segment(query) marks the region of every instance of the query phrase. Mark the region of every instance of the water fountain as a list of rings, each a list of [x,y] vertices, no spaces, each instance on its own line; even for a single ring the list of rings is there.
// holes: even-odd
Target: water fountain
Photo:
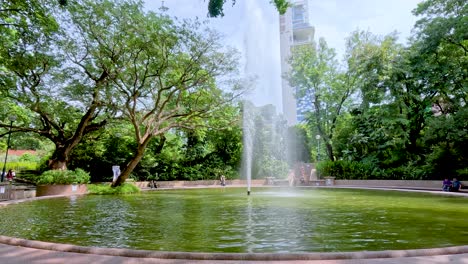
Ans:
[[[246,176],[247,184],[247,195],[250,195],[251,189],[252,169],[252,161],[253,135],[254,126],[253,113],[253,106],[248,102],[244,102],[243,107],[243,168],[242,173]]]
[[[280,110],[281,94],[279,86],[281,82],[279,68],[279,32],[274,31],[278,26],[267,19],[268,11],[274,13],[274,23],[277,23],[277,12],[272,5],[269,10],[263,7],[256,1],[246,1],[243,5],[245,12],[245,22],[246,28],[244,32],[244,54],[245,63],[244,72],[247,77],[255,77],[255,83],[251,93],[246,96],[243,109],[243,144],[244,148],[243,159],[243,175],[245,175],[247,182],[247,194],[249,195],[251,191],[251,183],[252,177],[257,175],[252,175],[253,167],[253,159],[258,158],[253,151],[257,146],[259,140],[254,140],[255,133],[259,128],[255,126],[255,119],[258,114],[258,106],[273,105]],[[277,72],[271,70],[272,65],[276,65]],[[270,114],[276,115],[276,110]],[[258,175],[258,170],[254,172]],[[275,134],[271,133],[272,138]],[[265,153],[271,153],[271,150]],[[274,142],[273,138],[269,139]]]

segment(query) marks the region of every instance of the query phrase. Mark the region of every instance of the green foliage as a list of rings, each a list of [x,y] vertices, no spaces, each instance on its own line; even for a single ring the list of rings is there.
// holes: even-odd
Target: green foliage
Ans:
[[[263,159],[263,164],[259,173],[260,175],[270,177],[282,178],[286,178],[290,167],[289,166],[287,162],[283,160],[278,160],[270,156],[268,156]]]
[[[251,150],[251,173],[252,179],[259,179],[273,174],[282,178],[287,176],[288,166],[287,151],[296,151],[288,148],[293,146],[288,140],[289,131],[284,118],[276,113],[276,108],[272,105],[267,105],[259,107],[254,106],[251,102],[245,101],[243,106],[244,124],[244,138]],[[243,170],[247,169],[246,165]],[[248,172],[245,170],[244,175]]]
[[[242,146],[241,129],[236,124],[221,130],[210,129],[204,132],[176,131],[165,135],[164,147],[160,150],[161,138],[154,138],[148,145],[142,160],[133,171],[130,177],[138,181],[153,180],[189,180],[218,179],[222,173],[229,179],[239,178],[238,171],[240,164]],[[91,182],[108,182],[112,180],[112,165],[120,165],[122,170],[124,165],[131,159],[134,151],[135,143],[133,137],[129,136],[129,128],[121,123],[118,127],[109,129],[106,134],[96,133],[85,139],[83,143],[75,148],[71,155],[70,169],[77,168],[83,168],[91,173]]]
[[[291,86],[297,88],[296,97],[300,105],[301,104],[313,106],[302,110],[306,116],[306,121],[311,130],[321,137],[321,141],[325,143],[327,156],[331,161],[337,157],[332,143],[336,134],[337,127],[351,103],[350,98],[357,90],[357,84],[359,77],[359,73],[353,69],[351,63],[353,54],[349,54],[355,49],[353,42],[349,41],[347,51],[348,60],[347,71],[341,69],[336,57],[335,49],[328,47],[326,40],[321,37],[316,45],[302,45],[295,48],[291,57],[291,65],[292,69],[290,73],[289,80]],[[361,39],[357,38],[356,42]]]
[[[38,156],[27,153],[23,154],[19,159],[19,161],[26,162],[37,162],[39,161],[39,157]]]
[[[392,104],[387,106],[373,107],[364,112],[358,111],[354,111],[353,115],[348,122],[347,130],[341,130],[342,135],[336,136],[343,141],[337,141],[335,144],[339,145],[338,150],[340,150],[339,157],[348,160],[360,161],[372,158],[380,161],[388,167],[394,166],[398,166],[405,162],[407,157],[405,148],[408,136],[405,128],[407,123],[405,119],[396,114],[395,108]],[[374,164],[380,166],[381,162]]]
[[[139,193],[140,189],[136,186],[133,184],[129,183],[125,183],[121,185],[116,187],[111,187],[111,185],[109,184],[89,184],[87,185],[88,193],[90,194],[105,195],[113,195],[128,194]]]
[[[209,0],[208,5],[208,15],[211,17],[215,17],[224,16],[224,5],[226,1],[227,0]],[[291,5],[288,0],[271,0],[270,3],[274,4],[276,8],[280,14],[284,14]],[[236,0],[232,0],[232,5],[236,4]]]
[[[318,166],[318,171],[321,176],[332,176],[337,178],[335,179],[364,180],[376,179],[383,180],[426,180],[431,179],[426,176],[426,171],[422,168],[413,163],[408,163],[401,166],[387,168],[385,169],[381,168],[371,161],[360,161],[362,162],[354,161],[338,160],[333,162],[329,161],[320,162]]]
[[[332,176],[337,178],[335,179],[375,179],[374,175],[378,173],[377,171],[374,171],[375,166],[372,166],[372,163],[364,163],[353,161],[347,161],[340,160],[336,161],[328,161],[320,162],[317,167],[320,176]]]
[[[0,49],[0,102],[4,107],[0,111],[0,134],[6,133],[10,123],[7,118],[12,113],[18,116],[10,145],[17,149],[57,148],[51,157],[42,157],[39,170],[46,170],[49,160],[68,163],[70,169],[83,168],[90,173],[94,182],[112,180],[112,166],[133,163],[126,175],[138,180],[180,180],[217,179],[222,174],[231,179],[237,178],[243,149],[240,108],[229,104],[236,90],[219,89],[218,82],[238,87],[236,80],[226,77],[236,73],[238,55],[233,51],[224,49],[218,34],[204,30],[198,21],[180,23],[151,12],[144,12],[142,2],[104,0],[99,2],[86,0],[58,8],[57,1],[20,0],[7,1],[0,12],[0,37],[3,42]],[[338,162],[321,162],[322,174],[351,179],[438,179],[444,176],[468,177],[468,109],[468,75],[467,2],[458,0],[427,0],[420,3],[414,12],[419,17],[413,38],[407,46],[398,43],[396,35],[377,36],[363,31],[353,32],[346,42],[346,53],[342,65],[335,57],[335,53],[322,38],[315,46],[303,46],[294,50],[290,82],[297,90],[297,100],[313,105],[313,109],[306,109],[307,125],[288,130],[280,118],[268,106],[258,110],[253,120],[256,126],[252,131],[254,141],[252,174],[254,178],[269,174],[282,175],[287,166],[297,161],[310,161],[310,154],[321,154],[326,150],[328,159]],[[27,155],[6,165],[18,171],[36,169],[35,158]],[[212,0],[209,9],[222,16],[224,0]],[[44,175],[44,182],[65,181],[66,175]],[[280,12],[286,11],[288,1],[272,0]],[[301,153],[287,161],[285,157],[285,145],[288,153]],[[122,113],[117,124],[112,124],[113,113]],[[290,134],[298,135],[301,140],[289,142]],[[0,148],[5,150],[6,140],[4,136],[0,141]],[[319,153],[314,153],[318,143],[325,143]],[[319,142],[313,139],[317,134],[322,136]],[[112,127],[102,128],[111,122]]]
[[[342,126],[333,141],[339,161],[336,164],[324,164],[325,173],[335,173],[335,177],[354,178],[361,174],[363,178],[388,179],[440,179],[446,177],[465,177],[468,161],[467,109],[468,51],[467,27],[468,3],[464,1],[452,0],[445,1],[427,0],[420,3],[414,13],[420,17],[415,26],[415,33],[409,45],[405,47],[396,43],[396,35],[389,35],[383,38],[357,32],[349,39],[354,41],[352,57],[348,57],[348,71],[353,70],[358,74],[361,105],[355,107],[346,125]]]
[[[85,32],[89,32],[89,28],[78,33],[78,20],[72,21],[71,16],[76,15],[77,6],[88,5],[87,1],[79,1],[64,8],[69,8],[68,12],[62,9],[58,13],[56,1],[21,1],[7,1],[12,6],[5,6],[7,12],[0,12],[0,16],[5,14],[16,21],[16,29],[22,33],[16,35],[15,41],[5,51],[9,60],[2,60],[0,67],[6,72],[0,76],[7,78],[10,85],[0,85],[1,92],[5,92],[5,96],[10,103],[21,107],[19,118],[15,123],[15,131],[29,132],[52,141],[56,148],[52,158],[51,168],[66,168],[69,153],[81,139],[81,137],[103,126],[112,111],[104,111],[105,106],[109,105],[106,97],[108,76],[102,75],[103,70],[100,66],[109,69],[109,65],[102,63],[97,63],[98,52],[95,43],[90,39],[83,40]],[[80,57],[82,42],[86,42],[87,55],[83,55],[86,59]],[[4,27],[0,25],[0,32],[2,38],[10,34],[2,34]],[[36,145],[40,142],[29,142],[28,145]],[[1,48],[0,58],[4,55]]]
[[[71,170],[50,170],[43,173],[37,178],[36,184],[40,185],[55,184],[84,184],[89,183],[90,178],[90,174],[81,169],[77,169],[73,171]]]
[[[424,168],[434,178],[442,178],[447,175],[456,176],[460,178],[464,178],[468,162],[468,109],[464,108],[454,114],[450,115],[443,115],[431,118],[428,123],[423,140],[424,145],[431,149],[426,154]]]
[[[287,153],[288,163],[291,167],[298,162],[303,162],[307,163],[311,161],[311,149],[316,149],[311,146],[315,146],[316,144],[312,145],[312,136],[306,126],[307,125],[296,125],[296,126],[288,128],[286,140],[287,140]]]
[[[39,165],[38,162],[32,161],[8,161],[6,165],[7,168],[15,170],[17,172],[19,172],[25,170],[37,170]]]
[[[291,5],[291,3],[287,0],[271,0],[270,3],[274,3],[278,11],[281,15],[285,14],[287,10]]]

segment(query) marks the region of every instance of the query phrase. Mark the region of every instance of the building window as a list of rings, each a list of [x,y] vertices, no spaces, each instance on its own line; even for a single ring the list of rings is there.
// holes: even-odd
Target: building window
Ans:
[[[305,19],[305,10],[303,5],[292,6],[292,16],[293,24],[300,23],[304,23]]]

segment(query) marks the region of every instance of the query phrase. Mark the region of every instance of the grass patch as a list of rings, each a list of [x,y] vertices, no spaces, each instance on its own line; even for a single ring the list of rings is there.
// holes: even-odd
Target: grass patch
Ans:
[[[140,189],[136,186],[134,184],[126,183],[122,184],[122,185],[117,187],[113,187],[112,188],[110,184],[105,183],[105,184],[87,184],[88,194],[109,195],[126,194],[139,193]]]
[[[39,168],[39,164],[38,162],[30,161],[9,161],[5,164],[8,169],[12,169],[16,171],[17,172],[25,170],[37,170],[38,166]]]

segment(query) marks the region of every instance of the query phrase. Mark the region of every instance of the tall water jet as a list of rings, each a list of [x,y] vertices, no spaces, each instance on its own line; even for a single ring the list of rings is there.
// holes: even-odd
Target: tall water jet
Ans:
[[[252,168],[253,140],[254,119],[253,116],[254,110],[252,105],[248,101],[244,101],[243,106],[243,156],[244,174],[247,180],[247,195],[250,195],[251,189]]]
[[[274,105],[276,109],[281,109],[280,72],[279,40],[278,23],[278,17],[277,12],[272,5],[263,6],[257,1],[245,1],[244,5],[245,15],[244,47],[245,61],[244,73],[248,78],[255,77],[255,82],[251,88],[252,92],[245,98],[243,109],[243,173],[246,177],[247,183],[247,193],[250,195],[252,179],[260,173],[264,172],[258,168],[258,153],[255,153],[255,149],[258,149],[258,139],[254,139],[258,130],[255,126],[259,114],[266,112],[276,115],[276,111],[263,111],[255,106],[262,105]],[[253,160],[257,158],[255,165]],[[251,175],[253,171],[256,175]],[[270,150],[265,153],[271,153]],[[273,142],[272,138],[269,142]]]

